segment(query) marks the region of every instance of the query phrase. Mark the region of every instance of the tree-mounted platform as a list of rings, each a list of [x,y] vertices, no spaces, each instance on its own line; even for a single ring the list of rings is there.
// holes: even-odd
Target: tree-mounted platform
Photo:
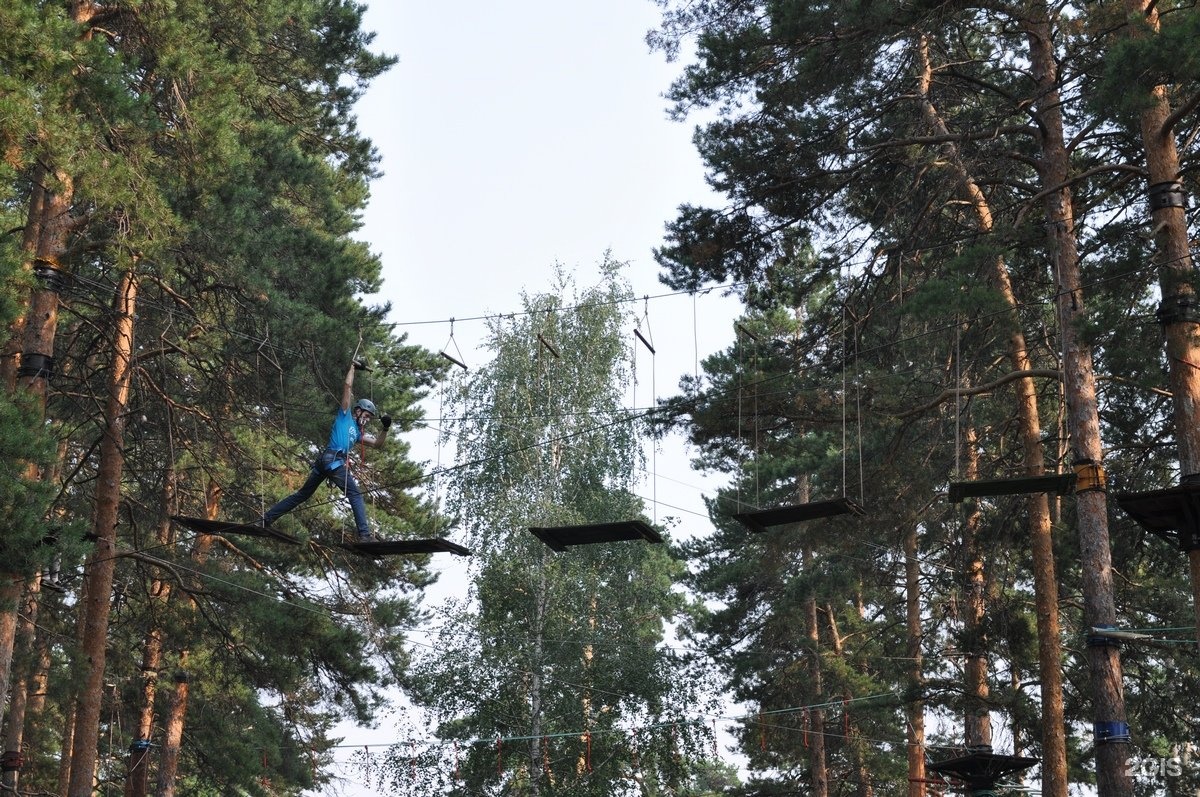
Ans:
[[[753,532],[763,533],[774,527],[847,514],[862,516],[866,514],[861,506],[849,498],[842,498],[788,505],[775,508],[733,514],[732,517],[740,522]]]
[[[1000,778],[1022,771],[1038,763],[1039,759],[1012,755],[996,754],[984,748],[941,762],[927,764],[927,770],[964,783],[970,793],[992,790]]]
[[[627,521],[552,527],[530,527],[530,531],[543,542],[555,551],[562,552],[568,547],[581,545],[604,544],[615,542],[641,540],[652,543],[662,543],[663,539],[657,531],[642,520]]]
[[[1123,493],[1116,496],[1117,504],[1140,525],[1148,531],[1177,546],[1182,551],[1200,550],[1200,484],[1185,483],[1175,487],[1136,493]]]

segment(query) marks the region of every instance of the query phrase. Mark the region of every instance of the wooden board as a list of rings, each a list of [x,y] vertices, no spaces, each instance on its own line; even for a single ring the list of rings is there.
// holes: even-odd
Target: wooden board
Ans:
[[[600,544],[622,541],[642,540],[653,543],[662,543],[663,539],[651,526],[638,520],[605,523],[550,527],[530,527],[531,532],[555,551],[562,552],[569,546]]]
[[[236,534],[264,538],[296,545],[300,544],[300,540],[286,533],[267,527],[255,524],[243,524],[218,521],[179,515],[175,515],[170,518],[176,522],[199,533],[217,535]]]
[[[774,527],[845,514],[851,514],[859,516],[865,515],[865,510],[851,499],[843,497],[835,499],[784,506],[775,508],[734,514],[733,517],[753,532],[762,533]]]
[[[441,538],[434,539],[402,540],[373,540],[369,542],[356,542],[338,543],[339,547],[363,556],[374,557],[397,555],[410,555],[445,552],[461,556],[471,556],[471,550]]]
[[[1073,488],[1076,476],[1072,473],[1054,474],[1032,477],[1023,477],[1000,479],[950,482],[949,498],[952,503],[960,503],[967,497],[985,497],[1041,493],[1052,493],[1063,495],[1070,493]]]

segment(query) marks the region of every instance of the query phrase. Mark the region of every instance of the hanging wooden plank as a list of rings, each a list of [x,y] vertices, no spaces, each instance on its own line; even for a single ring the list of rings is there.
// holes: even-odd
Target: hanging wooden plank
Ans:
[[[1076,477],[1074,473],[1066,473],[1027,477],[1021,477],[1000,479],[950,482],[949,498],[952,503],[959,503],[970,497],[988,497],[1040,493],[1051,493],[1062,495],[1070,493],[1074,485]]]
[[[256,524],[244,524],[219,521],[180,515],[173,515],[170,519],[200,534],[223,535],[232,534],[264,538],[295,545],[299,545],[301,541],[297,538],[278,530]]]
[[[609,543],[623,541],[643,540],[652,543],[662,543],[663,539],[657,531],[643,521],[632,520],[628,521],[553,527],[530,527],[531,532],[555,551],[562,552],[571,546]]]
[[[399,540],[374,540],[367,542],[356,542],[340,543],[339,547],[357,554],[373,558],[385,556],[429,554],[446,552],[461,556],[471,556],[471,550],[441,538],[431,539]]]
[[[834,499],[790,505],[764,510],[733,514],[732,516],[753,532],[762,533],[774,527],[846,514],[861,516],[867,514],[861,506],[849,498],[842,497]]]
[[[650,352],[652,354],[656,354],[655,348],[646,337],[644,337],[640,331],[635,328],[634,331],[635,335]]]

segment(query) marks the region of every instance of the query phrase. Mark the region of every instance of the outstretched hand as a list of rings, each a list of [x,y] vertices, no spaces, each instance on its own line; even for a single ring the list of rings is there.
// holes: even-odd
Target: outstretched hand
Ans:
[[[371,372],[371,368],[367,364],[365,360],[356,358],[352,362],[353,367],[356,371],[359,370]]]
[[[385,434],[388,431],[392,423],[392,418],[388,415],[383,415],[380,419],[380,423]]]

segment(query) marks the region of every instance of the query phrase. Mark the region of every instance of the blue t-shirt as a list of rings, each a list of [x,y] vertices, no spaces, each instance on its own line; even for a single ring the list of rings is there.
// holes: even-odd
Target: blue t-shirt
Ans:
[[[351,412],[339,408],[331,429],[328,445],[328,449],[336,451],[350,452],[354,444],[360,438],[360,429]]]

